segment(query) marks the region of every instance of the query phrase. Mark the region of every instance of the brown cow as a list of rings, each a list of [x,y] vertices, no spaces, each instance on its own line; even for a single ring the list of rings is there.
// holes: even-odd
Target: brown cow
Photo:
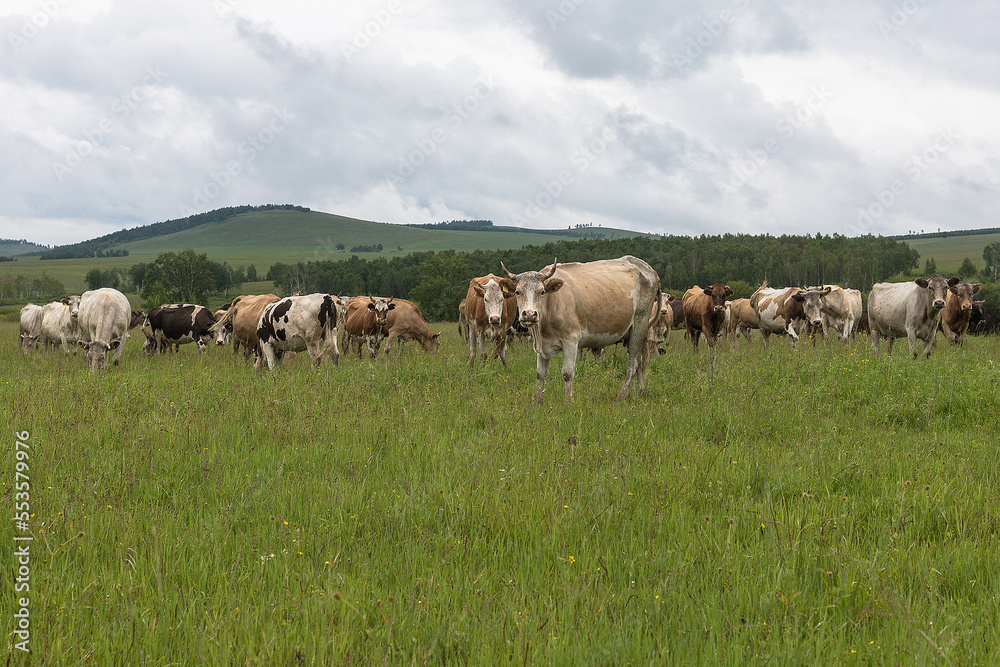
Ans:
[[[362,344],[366,345],[372,358],[376,356],[382,340],[388,334],[387,319],[390,312],[398,306],[393,298],[386,299],[381,297],[363,296],[357,296],[348,301],[345,311],[344,321],[345,353],[350,353],[351,345],[356,343],[359,359],[362,355]]]
[[[279,300],[277,296],[272,294],[264,295],[245,295],[236,297],[221,319],[214,323],[208,330],[214,333],[231,323],[233,342],[233,356],[237,354],[240,345],[244,346],[244,357],[248,358],[251,353],[259,355],[259,351],[257,330],[260,318],[267,306]],[[261,361],[259,356],[255,360],[255,367],[260,367]]]
[[[394,343],[397,339],[402,342],[415,340],[420,342],[423,349],[430,354],[437,351],[440,344],[439,337],[442,332],[431,333],[418,307],[411,302],[403,299],[394,299],[395,308],[389,312],[386,323],[387,335],[385,354],[388,355]]]
[[[946,304],[941,316],[941,329],[950,343],[961,344],[970,324],[973,305],[973,296],[980,291],[982,285],[976,284],[963,283],[950,287],[946,299]]]
[[[508,329],[513,326],[517,313],[514,285],[509,279],[488,275],[470,280],[467,297],[463,300],[468,329],[468,338],[470,354],[469,365],[473,368],[478,346],[485,360],[487,356],[487,338],[495,341],[493,357],[499,356],[504,365],[507,365],[506,355],[507,335]]]
[[[724,324],[725,316],[725,302],[727,297],[732,296],[733,292],[728,286],[718,283],[710,287],[702,288],[697,285],[686,291],[682,298],[682,304],[685,316],[686,333],[697,351],[700,335],[704,333],[708,347],[714,347]]]
[[[734,334],[734,337],[743,336],[749,341],[751,340],[751,329],[759,329],[759,319],[757,313],[750,304],[750,300],[746,298],[741,298],[733,301],[730,308],[729,333]]]

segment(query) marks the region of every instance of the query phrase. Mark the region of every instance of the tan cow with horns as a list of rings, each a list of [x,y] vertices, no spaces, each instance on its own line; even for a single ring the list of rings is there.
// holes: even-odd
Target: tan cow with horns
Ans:
[[[536,353],[537,387],[534,401],[541,402],[549,362],[558,353],[562,352],[562,374],[567,402],[572,401],[572,387],[578,353],[581,348],[598,349],[624,341],[628,350],[628,367],[624,383],[618,395],[618,401],[627,398],[634,380],[638,380],[639,393],[643,392],[649,361],[648,331],[653,317],[659,317],[658,301],[660,289],[659,275],[643,260],[630,256],[615,259],[581,263],[553,264],[541,270],[513,274],[500,262],[504,273],[513,283],[520,320],[531,332]]]

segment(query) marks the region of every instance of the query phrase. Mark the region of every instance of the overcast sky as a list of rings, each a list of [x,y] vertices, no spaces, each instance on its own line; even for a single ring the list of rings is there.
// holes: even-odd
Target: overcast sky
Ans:
[[[993,1],[861,0],[815,3],[756,0],[497,0],[480,4],[453,0],[388,0],[343,2],[236,0],[4,0],[0,8],[0,236],[57,245],[229,205],[288,203],[369,220],[416,223],[469,218],[530,227],[558,228],[582,223],[669,234],[764,233],[884,234],[1000,226],[1000,3]]]

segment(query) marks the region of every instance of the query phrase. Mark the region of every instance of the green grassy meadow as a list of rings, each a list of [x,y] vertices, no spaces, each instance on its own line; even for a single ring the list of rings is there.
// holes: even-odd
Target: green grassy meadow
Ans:
[[[933,257],[938,268],[943,273],[955,273],[967,256],[980,269],[984,267],[983,252],[985,247],[1000,240],[1000,233],[960,236],[950,236],[946,238],[927,238],[905,239],[908,245],[919,252],[921,257],[921,268],[924,261]]]
[[[544,405],[533,405],[535,357],[527,343],[515,343],[506,369],[496,361],[467,368],[467,347],[452,324],[443,325],[441,350],[428,356],[414,342],[387,358],[342,357],[339,368],[312,369],[302,353],[277,373],[257,372],[222,349],[145,358],[139,334],[128,341],[122,365],[92,376],[80,357],[20,353],[15,322],[0,322],[4,440],[0,465],[2,503],[12,508],[16,431],[30,431],[31,527],[31,656],[9,649],[9,664],[278,665],[412,664],[989,665],[1000,663],[1000,476],[996,430],[1000,390],[1000,338],[970,338],[960,350],[940,341],[930,360],[912,361],[899,345],[893,358],[873,354],[866,338],[790,348],[787,340],[728,342],[695,355],[676,330],[667,353],[653,360],[646,395],[616,404],[626,357],[620,346],[578,365],[573,404],[565,406],[558,365],[550,368]],[[3,632],[12,640],[13,586],[2,586]],[[0,538],[11,555],[15,527],[8,522]]]

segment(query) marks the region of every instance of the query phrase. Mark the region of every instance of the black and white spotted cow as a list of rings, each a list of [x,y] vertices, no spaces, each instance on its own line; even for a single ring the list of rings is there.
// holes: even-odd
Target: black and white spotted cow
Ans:
[[[146,338],[143,348],[147,355],[157,354],[170,346],[196,342],[201,353],[215,336],[208,329],[216,322],[213,313],[203,306],[190,304],[165,304],[152,309],[147,316],[143,328]]]
[[[337,342],[338,310],[336,306],[336,297],[321,292],[308,295],[287,297],[267,306],[260,318],[257,332],[260,350],[270,370],[280,367],[283,354],[289,352],[308,351],[314,367],[320,365],[325,358],[330,357],[333,368],[338,365],[340,355]]]

